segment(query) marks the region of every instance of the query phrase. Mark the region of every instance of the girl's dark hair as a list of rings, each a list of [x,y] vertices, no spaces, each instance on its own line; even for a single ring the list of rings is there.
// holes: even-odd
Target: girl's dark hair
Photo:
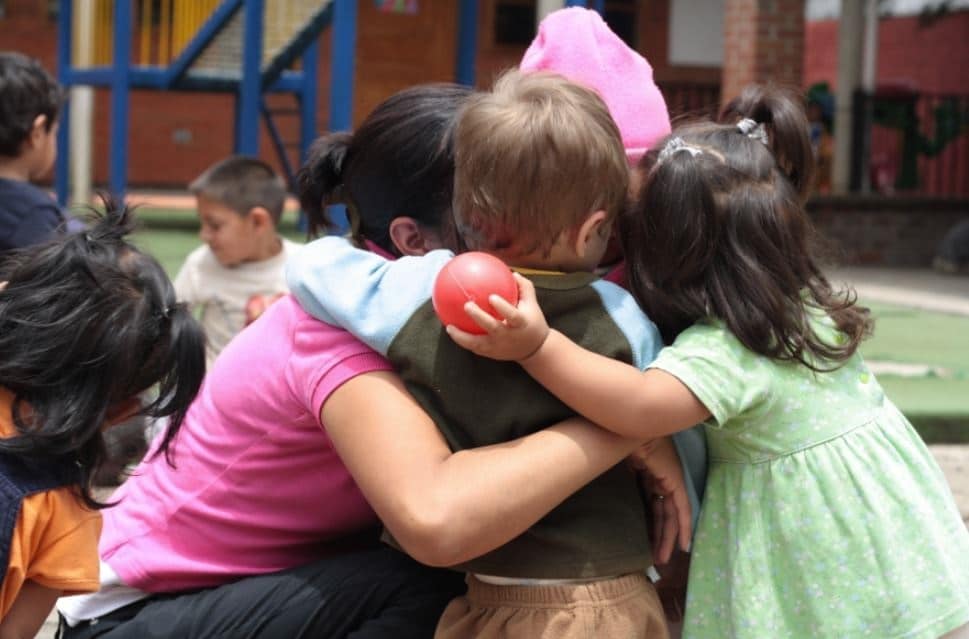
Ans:
[[[167,462],[172,463],[173,442],[205,373],[204,333],[184,305],[176,304],[173,286],[159,263],[124,240],[134,226],[130,210],[106,198],[106,211],[88,231],[60,237],[46,244],[14,252],[0,266],[0,281],[8,282],[0,294],[0,384],[14,393],[13,420],[19,435],[0,440],[0,453],[12,453],[29,463],[57,467],[77,467],[82,498],[90,507],[103,507],[91,495],[91,481],[106,459],[102,428],[135,397],[157,384],[157,399],[139,406],[138,414],[155,417],[170,416],[169,424],[154,454],[165,451]]]
[[[797,361],[814,370],[828,370],[849,358],[872,327],[867,310],[858,307],[852,291],[836,292],[825,278],[813,255],[817,238],[804,210],[804,189],[811,179],[813,156],[800,150],[807,147],[808,124],[799,103],[785,93],[761,87],[745,91],[734,112],[766,124],[767,144],[747,135],[734,123],[699,122],[683,126],[643,158],[640,164],[644,177],[638,199],[620,221],[630,289],[669,342],[695,322],[709,318],[719,318],[748,349],[772,359]],[[815,333],[811,320],[821,312],[829,314],[846,338],[833,345]]]
[[[802,97],[790,90],[766,85],[747,85],[739,95],[724,106],[717,119],[718,123],[736,125],[743,119],[748,118],[764,125],[778,166],[787,177],[803,199],[807,198],[813,185],[815,164]]]
[[[389,225],[394,218],[406,215],[429,227],[439,228],[450,220],[454,162],[451,134],[459,109],[471,92],[470,88],[451,84],[432,84],[414,87],[399,92],[376,107],[354,133],[332,133],[321,137],[311,147],[308,159],[300,171],[297,180],[300,203],[308,218],[311,237],[332,226],[324,208],[331,204],[346,204],[355,241],[369,240],[391,253],[398,254],[390,238]]]
[[[60,86],[38,61],[17,52],[0,52],[0,155],[14,157],[19,156],[21,145],[30,133],[35,119],[40,115],[46,115],[46,130],[49,131],[56,121],[64,98],[64,92]]]

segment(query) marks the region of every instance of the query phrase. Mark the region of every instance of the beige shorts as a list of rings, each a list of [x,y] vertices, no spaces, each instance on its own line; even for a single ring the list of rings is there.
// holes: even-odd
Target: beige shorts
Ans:
[[[661,604],[654,588],[644,574],[629,574],[621,577],[588,583],[541,586],[499,586],[487,584],[469,575],[467,595],[450,601],[438,625],[434,639],[491,639],[495,638],[548,639],[668,639],[668,631]]]

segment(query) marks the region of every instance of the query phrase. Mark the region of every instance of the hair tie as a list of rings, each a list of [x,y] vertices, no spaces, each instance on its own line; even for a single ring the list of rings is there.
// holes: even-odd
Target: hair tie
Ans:
[[[766,129],[763,123],[759,123],[750,118],[743,118],[736,124],[737,128],[740,132],[748,137],[758,141],[766,146],[769,143]]]
[[[692,157],[702,154],[703,150],[698,147],[692,146],[686,143],[682,138],[677,136],[668,140],[660,152],[658,158],[660,162],[667,160],[676,153],[682,151],[689,152]]]

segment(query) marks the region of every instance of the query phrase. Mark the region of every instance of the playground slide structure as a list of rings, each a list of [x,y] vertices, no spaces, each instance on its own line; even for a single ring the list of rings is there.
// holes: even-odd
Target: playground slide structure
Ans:
[[[374,0],[61,0],[58,19],[58,79],[65,87],[90,86],[110,88],[109,190],[120,195],[127,187],[129,100],[130,90],[233,92],[235,96],[234,153],[258,155],[260,118],[264,122],[290,184],[317,132],[319,36],[328,26],[331,30],[329,114],[328,131],[346,130],[351,127],[358,2]],[[456,82],[474,85],[477,44],[479,0],[438,0],[458,3]],[[59,203],[67,203],[70,117],[68,103],[60,120],[55,186]],[[286,115],[299,117],[299,141],[282,140],[276,118]],[[270,109],[264,96],[271,94],[292,94],[297,105],[292,109]],[[563,6],[587,6],[603,13],[604,0],[563,0]]]

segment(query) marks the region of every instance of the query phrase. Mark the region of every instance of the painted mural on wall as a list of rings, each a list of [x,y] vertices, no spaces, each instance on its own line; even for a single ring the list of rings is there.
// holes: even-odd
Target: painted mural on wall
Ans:
[[[390,13],[408,14],[411,15],[418,13],[418,0],[375,0],[378,8],[381,12]]]

